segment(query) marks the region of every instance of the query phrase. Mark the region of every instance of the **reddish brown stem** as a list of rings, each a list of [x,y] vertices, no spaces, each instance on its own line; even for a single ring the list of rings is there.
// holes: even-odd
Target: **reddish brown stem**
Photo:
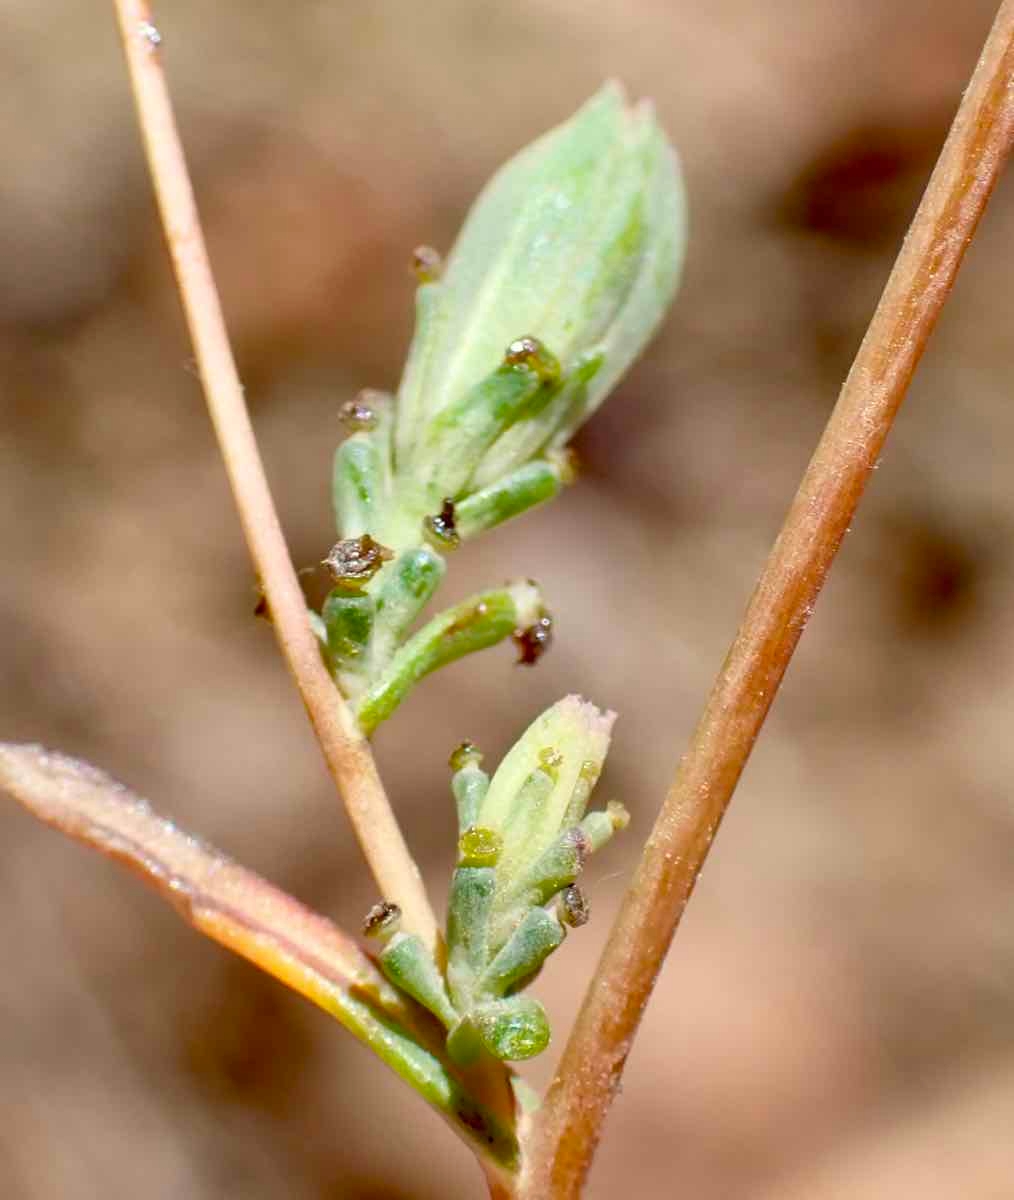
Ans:
[[[532,1200],[568,1200],[579,1195],[635,1032],[702,864],[869,477],[1008,154],[1014,132],[1014,0],[1005,0],[852,368],[770,556],[648,842],[540,1115],[529,1156],[524,1195]]]
[[[402,907],[404,927],[419,934],[432,949],[438,944],[437,925],[419,874],[390,807],[367,742],[324,667],[317,642],[309,624],[303,594],[284,539],[246,407],[243,390],[233,358],[161,62],[161,38],[146,0],[114,0],[151,176],[209,410],[254,566],[259,576],[279,646],[303,700],[326,761],[341,794],[358,839],[384,897]]]

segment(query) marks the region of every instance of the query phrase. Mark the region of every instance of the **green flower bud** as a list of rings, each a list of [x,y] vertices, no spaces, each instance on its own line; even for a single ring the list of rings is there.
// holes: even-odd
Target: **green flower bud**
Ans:
[[[508,893],[514,880],[523,876],[557,843],[563,830],[581,820],[590,792],[589,779],[599,771],[607,753],[614,713],[605,713],[574,695],[560,701],[535,720],[500,764],[479,807],[476,823],[502,833],[503,847],[497,868],[497,891],[502,894]]]
[[[628,107],[619,85],[608,84],[568,121],[537,140],[500,169],[479,196],[446,263],[443,277],[420,288],[417,331],[398,395],[396,458],[400,466],[456,500],[470,478],[485,486],[533,458],[545,446],[562,444],[602,401],[654,333],[676,290],[685,246],[685,199],[676,160],[649,104]],[[544,373],[543,396],[526,391],[526,376],[510,379],[514,347],[530,342],[538,348],[537,359],[559,365]],[[498,464],[494,478],[478,461],[439,461],[449,445]],[[513,390],[501,393],[494,379],[506,370]],[[524,368],[536,373],[537,364],[526,358]],[[566,386],[575,373],[581,386]]]
[[[443,994],[411,948],[403,948],[402,935],[395,935],[393,969],[401,970],[400,986],[443,1019],[448,1030],[447,1051],[455,1062],[465,1066],[486,1053],[507,1061],[532,1057],[548,1045],[550,1026],[539,1002],[519,995],[537,976],[546,958],[563,943],[568,928],[576,928],[588,921],[589,905],[575,883],[589,855],[603,846],[627,821],[626,809],[612,802],[604,811],[584,813],[606,756],[614,716],[572,695],[543,713],[525,732],[491,779],[481,768],[482,755],[471,742],[462,743],[450,756],[459,822],[458,865],[453,875],[448,905],[446,977],[448,1008],[443,1005]]]
[[[552,639],[552,618],[501,591],[487,593],[443,613],[410,637],[410,630],[444,574],[444,556],[460,544],[554,497],[574,476],[565,445],[584,420],[599,406],[656,330],[679,283],[686,238],[685,201],[676,158],[648,103],[629,106],[618,84],[607,85],[567,121],[535,141],[496,172],[475,203],[445,266],[428,246],[415,251],[416,327],[395,403],[378,393],[362,393],[341,410],[349,436],[335,454],[332,493],[340,540],[327,561],[339,589],[371,598],[373,606],[334,603],[318,628],[333,673],[367,735],[386,719],[419,678],[455,659],[513,636],[521,664],[536,664]]]

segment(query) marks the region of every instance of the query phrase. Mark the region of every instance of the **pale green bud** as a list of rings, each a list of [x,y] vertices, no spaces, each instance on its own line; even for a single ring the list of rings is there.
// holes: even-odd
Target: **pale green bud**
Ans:
[[[446,978],[448,1004],[458,1021],[448,1021],[444,995],[411,947],[404,949],[396,934],[394,967],[403,972],[403,988],[440,1017],[448,1028],[447,1049],[453,1059],[464,1066],[485,1052],[505,1060],[524,1059],[539,1053],[549,1042],[549,1024],[541,1004],[519,994],[536,978],[546,958],[563,943],[568,928],[577,928],[588,920],[588,903],[575,883],[589,855],[602,847],[627,821],[626,809],[611,802],[604,811],[584,812],[607,753],[614,716],[575,696],[569,696],[546,711],[527,729],[491,779],[480,768],[482,756],[472,742],[462,743],[449,758],[459,819],[458,866],[453,875],[448,906]],[[374,920],[387,921],[386,909]]]
[[[504,891],[555,845],[564,829],[580,822],[594,781],[606,757],[615,713],[604,713],[578,696],[567,696],[537,718],[501,762],[480,805],[476,823],[502,833],[503,845],[497,868],[498,891]]]
[[[466,541],[553,498],[575,475],[565,444],[612,389],[658,328],[679,282],[686,240],[685,196],[676,158],[648,103],[629,106],[619,85],[609,83],[567,121],[532,143],[495,173],[470,212],[444,267],[430,248],[417,250],[416,328],[396,400],[365,392],[341,410],[350,435],[335,456],[332,493],[341,538],[327,560],[339,589],[368,603],[333,595],[317,627],[339,687],[355,704],[360,726],[369,735],[424,674],[513,634],[523,664],[534,664],[549,644],[552,620],[542,611],[528,620],[516,597],[491,592],[444,612],[410,637],[410,629],[444,575],[444,557]]]
[[[629,107],[618,84],[608,84],[570,119],[522,151],[495,174],[472,208],[440,279],[420,287],[417,330],[399,392],[396,443],[397,467],[427,481],[431,495],[466,495],[474,482],[484,487],[534,457],[542,448],[563,443],[606,396],[655,331],[675,292],[682,264],[686,235],[685,200],[676,158],[648,103]],[[483,462],[439,462],[438,449],[448,444],[447,423],[468,405],[466,396],[505,368],[505,350],[531,337],[559,364],[558,378],[546,378],[541,398],[520,392],[496,439],[487,417],[480,437],[461,436],[457,444],[481,454]],[[581,386],[566,386],[577,375]]]

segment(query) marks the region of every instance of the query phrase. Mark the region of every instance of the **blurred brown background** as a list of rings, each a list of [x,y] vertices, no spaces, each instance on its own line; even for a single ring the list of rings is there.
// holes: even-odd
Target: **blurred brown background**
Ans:
[[[436,894],[450,871],[453,828],[445,755],[466,735],[497,756],[543,704],[575,689],[622,714],[602,797],[622,796],[636,815],[632,830],[592,870],[593,919],[543,977],[560,1044],[632,863],[861,334],[995,9],[994,0],[750,0],[298,3],[163,3],[164,50],[243,376],[297,565],[316,562],[333,539],[327,487],[340,403],[362,385],[394,387],[411,328],[410,250],[422,240],[447,248],[476,188],[503,157],[572,110],[608,75],[653,98],[683,155],[693,208],[686,282],[662,337],[579,442],[586,474],[562,500],[465,550],[453,563],[449,596],[520,573],[540,579],[559,617],[556,647],[534,673],[515,670],[505,648],[431,679],[376,740],[382,769]],[[999,191],[705,873],[633,1054],[588,1194],[732,1200],[870,1200],[1014,1196],[1014,553],[1012,284],[1014,190]],[[265,624],[253,619],[253,581],[202,403],[154,215],[110,11],[102,4],[13,0],[0,10],[3,176],[0,180],[0,531],[2,538],[0,737],[48,743],[101,764],[178,819],[351,928],[375,897]],[[324,1016],[195,935],[133,881],[2,803],[0,816],[0,1196],[14,1200],[445,1198],[480,1194],[472,1160],[424,1105]]]

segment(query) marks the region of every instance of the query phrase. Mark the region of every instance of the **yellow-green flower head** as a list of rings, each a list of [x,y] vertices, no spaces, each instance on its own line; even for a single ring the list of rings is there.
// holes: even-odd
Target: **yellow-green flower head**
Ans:
[[[440,278],[422,285],[417,295],[417,329],[399,391],[395,454],[399,474],[411,473],[422,482],[429,505],[443,496],[457,497],[495,482],[536,456],[561,446],[599,405],[655,331],[676,291],[686,240],[684,192],[675,155],[647,102],[629,107],[618,84],[608,84],[569,120],[528,146],[495,174],[474,204]],[[500,387],[513,386],[515,399],[500,403],[507,420],[487,424],[496,436],[485,440],[477,423],[490,417],[488,396],[481,414],[464,399],[499,372]],[[521,397],[517,375],[523,371],[538,387]],[[448,435],[448,425],[469,426],[456,444]],[[528,338],[527,356],[519,351]]]

